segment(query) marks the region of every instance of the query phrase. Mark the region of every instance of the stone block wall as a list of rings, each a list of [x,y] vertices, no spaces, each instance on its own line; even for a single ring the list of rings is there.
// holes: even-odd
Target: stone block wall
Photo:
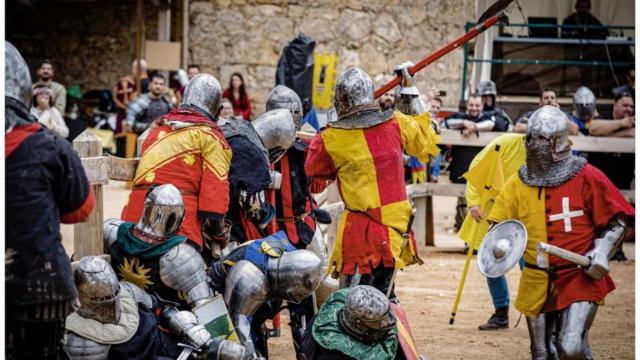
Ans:
[[[211,0],[207,1],[195,1],[190,4],[190,26],[189,41],[190,61],[201,65],[203,70],[218,76],[223,86],[227,88],[230,74],[238,70],[244,75],[255,114],[263,113],[266,96],[275,83],[275,70],[282,48],[301,31],[317,41],[316,51],[335,51],[338,55],[338,70],[341,71],[350,66],[360,66],[374,78],[380,78],[379,74],[389,74],[395,65],[405,61],[416,61],[464,33],[464,23],[474,20],[475,0],[430,0],[426,1],[398,0],[377,1],[333,0]],[[463,62],[462,50],[456,50],[418,74],[417,79],[419,88],[424,92],[433,87],[447,91],[445,106],[456,107],[459,96]]]

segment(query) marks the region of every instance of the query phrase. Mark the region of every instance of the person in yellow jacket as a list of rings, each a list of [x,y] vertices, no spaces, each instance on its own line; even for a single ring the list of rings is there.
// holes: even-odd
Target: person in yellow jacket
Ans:
[[[466,190],[465,194],[469,210],[458,236],[469,245],[469,251],[478,248],[489,227],[486,218],[496,198],[509,178],[525,163],[526,153],[524,142],[524,134],[510,134],[502,135],[493,140],[479,153],[473,158],[468,172],[463,175],[467,180]],[[509,292],[506,278],[504,276],[497,278],[486,278],[494,306],[495,311],[486,323],[479,326],[479,330],[494,330],[508,327]]]

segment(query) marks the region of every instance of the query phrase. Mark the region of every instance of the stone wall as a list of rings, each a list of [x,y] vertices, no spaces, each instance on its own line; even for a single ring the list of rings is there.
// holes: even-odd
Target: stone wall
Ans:
[[[474,18],[475,0],[431,0],[427,1],[397,0],[378,1],[332,0],[212,0],[192,2],[190,6],[190,61],[201,65],[204,71],[217,75],[226,88],[231,72],[238,71],[244,74],[255,113],[260,114],[264,109],[264,102],[269,91],[275,85],[275,69],[282,48],[302,30],[317,41],[316,51],[334,51],[338,53],[339,71],[351,66],[360,66],[372,76],[389,73],[396,64],[409,60],[416,62],[421,58],[464,33],[464,24]],[[463,59],[462,50],[456,50],[417,75],[419,89],[426,91],[432,87],[447,91],[445,106],[456,107],[459,96]]]
[[[80,85],[82,92],[94,89],[112,88],[119,78],[131,72],[131,63],[135,57],[135,1],[77,2],[38,2],[31,6],[22,5],[14,0],[7,3],[6,36],[21,52],[31,68],[33,79],[39,61],[46,58],[52,61],[56,69],[55,80],[67,86]],[[145,9],[145,30],[147,39],[157,39],[157,8],[147,2]]]

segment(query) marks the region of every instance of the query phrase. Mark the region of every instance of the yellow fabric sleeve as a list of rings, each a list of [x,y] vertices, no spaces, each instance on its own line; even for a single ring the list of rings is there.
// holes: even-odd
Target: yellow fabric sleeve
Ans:
[[[429,155],[436,156],[440,151],[436,145],[441,141],[440,136],[435,133],[430,123],[430,114],[427,112],[419,115],[411,116],[395,111],[394,116],[400,128],[402,143],[406,154],[416,157],[421,162],[426,163],[429,159]]]

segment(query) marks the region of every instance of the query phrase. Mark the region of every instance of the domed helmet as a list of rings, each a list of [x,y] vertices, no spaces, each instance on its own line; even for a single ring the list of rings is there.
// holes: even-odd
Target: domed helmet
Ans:
[[[141,240],[152,243],[156,243],[164,241],[175,234],[179,229],[184,217],[184,203],[180,192],[173,184],[165,184],[151,189],[146,196],[143,213],[140,219],[133,229],[142,234]]]
[[[270,162],[277,162],[293,144],[296,137],[296,126],[291,113],[288,109],[281,108],[268,111],[263,114],[252,122],[255,129],[262,141],[269,154],[269,158]]]
[[[19,101],[28,107],[30,106],[32,89],[32,83],[29,68],[19,51],[9,42],[5,40],[5,96],[13,98]]]
[[[592,118],[595,112],[596,108],[596,98],[593,92],[588,88],[583,86],[578,89],[574,95],[573,99],[576,112],[576,116],[581,120],[586,121]]]
[[[81,316],[98,321],[105,324],[109,323],[116,324],[120,318],[120,309],[117,302],[120,289],[118,279],[116,274],[107,261],[97,256],[86,256],[81,259],[78,266],[74,271],[74,278],[76,286],[78,290],[80,306],[78,312]]]
[[[312,295],[322,279],[322,263],[319,257],[309,250],[294,250],[296,251],[284,252],[277,258],[269,258],[268,267],[268,277],[271,291],[277,296],[287,301],[297,303]]]
[[[339,326],[350,335],[361,341],[368,343],[375,343],[383,340],[390,330],[396,326],[396,318],[390,306],[388,298],[381,292],[372,286],[364,285],[358,285],[353,288],[347,297],[343,308],[339,311],[338,318]]]
[[[354,67],[347,70],[340,75],[335,86],[334,105],[338,116],[338,120],[361,111],[368,110],[378,110],[379,106],[374,98],[374,92],[373,83],[369,75],[359,68]]]
[[[493,81],[489,80],[484,80],[486,81],[481,81],[478,87],[478,92],[481,96],[486,95],[490,95],[497,96],[497,92],[496,85]]]
[[[283,85],[277,85],[270,93],[266,102],[266,110],[268,111],[276,109],[287,109],[291,112],[297,131],[302,127],[303,107],[300,97],[291,89]]]
[[[182,105],[192,105],[206,112],[214,122],[218,118],[221,108],[222,89],[219,82],[213,75],[202,73],[197,75],[189,81],[185,89]]]

